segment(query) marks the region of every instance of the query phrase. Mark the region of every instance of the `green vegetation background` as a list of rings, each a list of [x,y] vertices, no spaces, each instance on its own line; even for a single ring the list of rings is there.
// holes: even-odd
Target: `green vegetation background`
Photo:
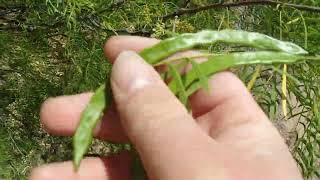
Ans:
[[[97,0],[0,0],[0,155],[0,179],[26,179],[31,168],[44,163],[67,160],[71,159],[72,150],[71,145],[71,139],[67,137],[54,137],[44,132],[39,122],[39,110],[43,101],[49,97],[79,93],[94,90],[99,84],[103,83],[111,68],[103,56],[103,44],[109,36],[125,34],[149,36],[157,38],[163,38],[172,36],[176,33],[193,32],[203,29],[223,29],[227,28],[240,29],[259,32],[299,44],[313,54],[320,54],[320,14],[299,11],[288,7],[274,7],[257,5],[248,7],[214,9],[170,19],[163,21],[162,16],[184,6],[184,1],[175,0],[169,1],[159,0],[129,0],[125,1]],[[298,118],[297,128],[300,125],[300,133],[293,132],[294,137],[290,147],[294,156],[297,160],[306,179],[319,174],[320,115],[319,116],[320,73],[319,66],[307,63],[296,65],[290,65],[288,72],[293,78],[289,78],[288,89],[295,102],[289,99],[289,119]],[[281,66],[264,66],[252,91],[257,100],[273,121],[280,121],[283,117],[281,110]],[[117,150],[119,146],[109,143],[95,141],[91,154],[106,154]],[[245,82],[249,81],[255,69],[254,66],[242,67],[238,74]],[[213,0],[192,0],[186,8],[190,8],[217,2]],[[293,0],[288,2],[320,7],[320,2],[313,0]]]

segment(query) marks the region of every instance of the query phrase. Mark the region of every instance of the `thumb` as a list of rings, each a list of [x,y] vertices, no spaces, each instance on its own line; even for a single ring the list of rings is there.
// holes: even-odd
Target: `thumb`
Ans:
[[[158,179],[173,179],[181,176],[176,172],[182,172],[185,177],[188,173],[191,169],[194,173],[195,167],[201,167],[199,163],[204,163],[208,154],[203,154],[203,159],[200,152],[206,152],[208,146],[213,140],[204,133],[189,114],[185,108],[171,92],[162,80],[156,71],[139,56],[135,52],[128,51],[120,54],[114,64],[112,71],[111,83],[117,107],[121,118],[121,122],[128,136],[135,146],[140,155],[149,176]],[[194,166],[198,161],[199,165]]]

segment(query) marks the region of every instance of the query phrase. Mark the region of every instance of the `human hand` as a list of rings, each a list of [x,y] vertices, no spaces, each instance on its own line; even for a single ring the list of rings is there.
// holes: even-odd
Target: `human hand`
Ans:
[[[222,180],[245,179],[280,179],[301,180],[302,178],[296,165],[288,149],[280,135],[254,100],[243,84],[236,76],[229,72],[221,72],[210,78],[210,92],[200,90],[189,98],[192,110],[191,116],[184,107],[170,91],[153,68],[131,51],[139,51],[158,42],[157,40],[137,37],[119,37],[111,38],[105,45],[105,54],[114,64],[112,71],[111,83],[117,108],[113,107],[105,114],[103,120],[95,129],[95,136],[98,138],[118,142],[126,142],[130,141],[135,145],[150,179],[217,179]],[[130,165],[131,159],[129,152],[123,152],[117,155],[99,158],[87,158],[82,161],[79,171],[75,173],[71,162],[57,163],[42,166],[33,170],[30,176],[30,180],[65,179],[85,179],[106,180],[131,179]],[[53,98],[47,100],[43,105],[41,111],[41,121],[48,132],[57,135],[72,135],[80,118],[80,114],[88,102],[92,93],[84,93],[78,95]],[[126,50],[133,50],[120,53]]]

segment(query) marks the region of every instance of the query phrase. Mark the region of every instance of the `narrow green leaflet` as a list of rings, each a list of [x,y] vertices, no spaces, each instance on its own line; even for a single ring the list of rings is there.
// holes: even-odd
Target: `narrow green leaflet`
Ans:
[[[196,75],[199,79],[199,83],[201,84],[202,88],[204,88],[208,93],[209,89],[208,80],[208,76],[205,75],[205,73],[203,73],[198,63],[195,61],[191,59],[188,60],[190,61],[192,65],[192,69],[194,69]]]
[[[169,69],[169,73],[170,73],[173,79],[173,81],[175,81],[177,86],[179,90],[178,89],[177,93],[179,97],[179,98],[184,105],[187,105],[188,99],[188,97],[185,91],[185,88],[180,74],[174,66],[170,64],[168,64]]]
[[[78,127],[73,137],[73,150],[74,148],[73,157],[73,161],[75,170],[77,170],[84,155],[87,151],[92,141],[93,135],[93,130],[101,118],[105,109],[105,108],[109,107],[113,99],[111,93],[106,95],[105,91],[110,89],[110,87],[105,88],[107,86],[103,85],[96,90],[94,94],[91,98],[89,103],[86,108],[82,113],[80,122]]]
[[[292,54],[305,54],[309,53],[302,48],[292,43],[288,42],[281,41],[260,33],[242,31],[238,30],[233,30],[228,29],[224,30],[218,31],[207,30],[201,31],[197,33],[187,33],[161,41],[161,42],[150,48],[143,50],[140,54],[145,60],[151,64],[154,64],[164,59],[177,52],[186,50],[191,49],[199,45],[213,44],[218,43],[234,44],[239,45],[243,45],[260,49],[267,50],[280,51]]]
[[[265,64],[280,63],[284,63],[288,64],[296,62],[300,60],[304,60],[306,58],[303,56],[295,55],[286,53],[267,51],[259,51],[257,52],[242,52],[218,55],[210,57],[208,60],[200,64],[199,63],[199,67],[205,76],[209,76],[215,73],[223,70],[229,68],[241,65],[256,64]],[[188,87],[187,95],[195,91],[200,87],[198,82],[192,83],[198,78],[197,74],[196,69],[192,69],[186,74],[182,77],[185,79],[185,87]],[[178,89],[176,81],[171,81],[169,85],[170,89],[175,93]]]

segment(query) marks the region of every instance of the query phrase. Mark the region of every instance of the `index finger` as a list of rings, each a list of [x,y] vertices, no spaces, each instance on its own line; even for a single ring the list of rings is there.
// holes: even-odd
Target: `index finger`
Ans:
[[[104,53],[105,55],[111,63],[113,63],[119,54],[123,51],[129,50],[137,52],[139,52],[148,47],[151,47],[161,41],[159,40],[154,38],[150,38],[133,36],[114,36],[110,38],[109,38],[104,47]]]

